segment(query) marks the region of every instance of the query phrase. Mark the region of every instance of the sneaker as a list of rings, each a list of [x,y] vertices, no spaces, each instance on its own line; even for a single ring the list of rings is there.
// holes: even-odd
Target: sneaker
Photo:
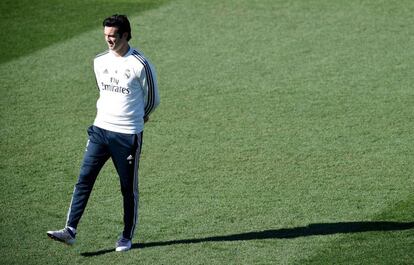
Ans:
[[[116,246],[115,250],[118,251],[129,251],[127,250],[131,249],[132,243],[130,239],[124,238],[122,235],[119,240],[116,242]]]
[[[75,242],[75,234],[68,228],[64,228],[64,229],[56,231],[47,231],[47,236],[48,234],[49,238],[65,243],[69,245],[73,245]]]

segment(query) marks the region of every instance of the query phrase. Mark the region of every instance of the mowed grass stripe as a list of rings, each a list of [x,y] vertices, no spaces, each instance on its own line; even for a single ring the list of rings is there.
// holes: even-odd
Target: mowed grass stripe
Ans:
[[[14,36],[7,42],[3,43],[0,53],[0,63],[6,62],[33,52],[58,42],[64,41],[95,28],[97,21],[101,21],[102,17],[106,17],[116,13],[124,13],[132,16],[157,7],[168,2],[163,0],[140,0],[136,1],[126,0],[108,1],[110,0],[92,0],[86,1],[74,0],[69,2],[49,0],[41,1],[34,3],[28,0],[5,0],[0,3],[0,25],[2,25],[2,34],[6,36]]]

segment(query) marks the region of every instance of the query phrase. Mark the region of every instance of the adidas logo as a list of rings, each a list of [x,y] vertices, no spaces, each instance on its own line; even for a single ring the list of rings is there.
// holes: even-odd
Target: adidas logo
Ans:
[[[127,158],[127,161],[129,161],[129,164],[132,164],[132,162],[134,159],[135,158],[131,155],[130,154]]]

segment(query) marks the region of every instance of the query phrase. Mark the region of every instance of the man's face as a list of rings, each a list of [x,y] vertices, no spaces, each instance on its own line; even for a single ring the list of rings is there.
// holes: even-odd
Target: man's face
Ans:
[[[128,43],[127,38],[128,33],[123,34],[121,37],[118,33],[118,28],[114,27],[106,27],[105,25],[104,30],[104,34],[106,43],[107,42],[109,49],[114,51],[116,52],[121,50]]]

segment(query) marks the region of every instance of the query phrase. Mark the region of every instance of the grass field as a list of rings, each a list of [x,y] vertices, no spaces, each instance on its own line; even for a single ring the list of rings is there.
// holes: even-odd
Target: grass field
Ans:
[[[392,264],[414,264],[414,48],[413,1],[358,0],[342,1],[217,0],[203,1],[178,0],[164,1],[133,0],[53,1],[6,0],[0,3],[2,40],[0,61],[1,93],[0,119],[1,228],[0,258],[2,264]],[[78,230],[77,243],[70,247],[50,241],[44,232],[63,227],[87,138],[86,129],[94,120],[97,92],[91,66],[93,57],[106,49],[101,28],[101,19],[114,13],[128,13],[133,25],[131,45],[139,47],[157,67],[162,103],[146,127],[140,173],[140,216],[133,249],[126,253],[113,252],[114,244],[122,228],[122,210],[118,179],[111,162],[101,172]]]

